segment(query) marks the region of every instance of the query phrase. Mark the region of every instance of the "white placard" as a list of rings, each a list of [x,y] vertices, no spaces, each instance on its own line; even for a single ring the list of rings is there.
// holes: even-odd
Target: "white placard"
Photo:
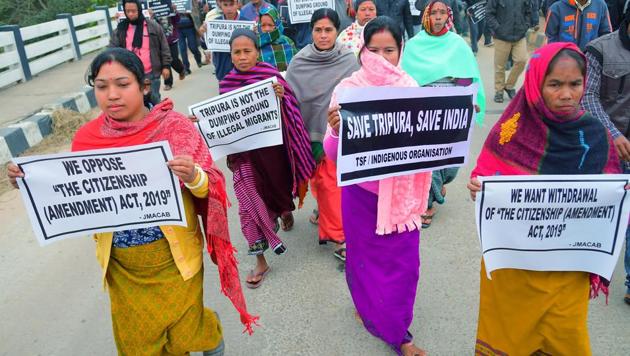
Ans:
[[[21,194],[37,239],[42,246],[65,238],[89,235],[98,232],[122,231],[160,225],[173,225],[186,226],[186,218],[178,179],[165,164],[173,157],[168,143],[164,141],[143,145],[46,155],[15,158],[14,162],[21,168],[25,175],[24,179],[17,179]]]
[[[217,52],[230,52],[230,48],[229,41],[233,31],[238,28],[245,28],[253,30],[255,29],[256,23],[253,21],[218,20],[217,20],[206,21],[207,29],[205,33],[205,40],[208,51]]]
[[[190,13],[192,10],[192,0],[172,0],[172,4],[174,4],[175,5],[178,12],[185,12]]]
[[[193,105],[189,107],[190,113],[198,118],[197,125],[212,155],[215,160],[230,154],[243,152],[259,148],[279,145],[283,144],[282,131],[282,121],[279,101],[273,89],[272,84],[277,82],[277,78],[272,77]]]
[[[337,166],[337,184],[341,186],[450,167],[458,167],[467,164],[470,143],[475,115],[474,102],[476,102],[477,84],[466,87],[369,87],[340,89],[337,93],[338,104],[341,106]]]
[[[420,16],[421,12],[415,6],[415,0],[409,0],[410,11],[412,16]]]
[[[315,10],[322,8],[328,8],[335,9],[335,0],[288,0],[288,5],[290,21],[291,24],[304,23],[309,23],[313,14]]]
[[[504,176],[478,177],[482,184],[482,190],[476,197],[476,222],[483,257],[489,278],[492,271],[504,268],[510,268],[541,271],[583,271],[598,274],[610,280],[624,242],[630,209],[627,191],[623,188],[629,183],[630,175],[542,175],[538,176]]]

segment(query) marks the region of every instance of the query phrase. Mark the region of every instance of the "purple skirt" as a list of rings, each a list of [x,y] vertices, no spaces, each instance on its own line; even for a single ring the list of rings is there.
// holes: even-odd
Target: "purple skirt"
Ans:
[[[389,344],[400,355],[400,346],[411,341],[413,336],[407,331],[413,320],[413,310],[420,270],[420,257],[419,252],[420,234],[419,230],[380,236],[376,234],[377,206],[378,196],[356,185],[342,187],[342,218],[347,247],[346,256],[346,278],[353,301],[366,329],[375,336]]]

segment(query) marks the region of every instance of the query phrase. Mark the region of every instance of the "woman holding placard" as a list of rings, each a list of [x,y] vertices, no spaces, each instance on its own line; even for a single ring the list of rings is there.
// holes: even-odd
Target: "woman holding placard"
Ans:
[[[428,172],[390,178],[342,187],[341,201],[344,231],[347,245],[346,278],[359,317],[367,330],[387,343],[400,355],[424,355],[427,354],[412,343],[413,337],[408,330],[413,320],[413,310],[420,269],[419,245],[420,241],[421,215],[426,209],[432,173]],[[382,86],[393,87],[417,87],[415,80],[403,71],[400,66],[403,44],[402,34],[399,26],[391,18],[382,16],[368,22],[363,32],[365,43],[359,55],[361,69],[339,83],[335,89]],[[329,128],[324,143],[326,154],[333,159],[337,158],[339,124],[340,120],[335,93],[333,95],[328,115]]]
[[[468,185],[474,201],[481,186],[477,176],[511,175],[582,174],[620,173],[619,159],[609,133],[599,120],[580,109],[580,102],[584,93],[586,61],[578,47],[571,43],[554,43],[536,50],[529,62],[523,86],[488,135]],[[601,289],[607,295],[607,288],[598,275],[590,275],[585,272],[564,271],[558,272],[503,269],[493,271],[491,280],[487,277],[485,265],[482,260],[480,276],[480,302],[476,349],[477,354],[526,354],[591,355],[587,323],[589,292],[595,297]]]
[[[444,1],[430,1],[423,12],[422,21],[422,30],[406,43],[406,50],[402,59],[402,68],[414,78],[420,86],[440,87],[459,86],[466,86],[474,83],[478,84],[476,121],[481,126],[485,112],[485,97],[480,72],[474,55],[466,41],[461,36],[450,30],[453,26],[453,11]],[[429,227],[436,212],[436,205],[445,203],[446,185],[454,180],[459,168],[444,168],[433,172],[433,180],[428,202],[428,209],[423,218],[423,228]]]
[[[296,95],[304,121],[309,133],[313,155],[317,163],[317,167],[311,181],[311,188],[318,205],[319,211],[315,210],[310,222],[319,225],[319,244],[325,244],[329,241],[336,244],[340,247],[334,253],[337,258],[345,261],[344,235],[341,220],[341,191],[336,182],[336,171],[335,164],[324,153],[322,144],[326,130],[327,108],[334,88],[343,78],[347,77],[360,68],[352,52],[336,41],[340,25],[339,16],[333,9],[316,9],[311,18],[313,43],[302,49],[292,61],[287,71],[286,77]]]
[[[240,286],[234,251],[229,239],[226,210],[227,198],[223,174],[215,166],[202,137],[186,116],[173,111],[173,102],[168,98],[149,111],[143,104],[143,94],[149,90],[144,81],[144,67],[138,57],[128,50],[113,47],[101,53],[92,62],[87,75],[87,82],[93,86],[97,102],[102,112],[100,116],[81,127],[72,141],[72,150],[76,151],[131,146],[167,140],[175,157],[167,164],[179,179],[188,226],[159,226],[130,230],[95,234],[98,261],[103,269],[103,278],[110,295],[114,336],[119,353],[127,355],[148,354],[184,354],[194,351],[204,351],[204,355],[222,355],[224,350],[221,325],[216,314],[203,306],[203,234],[201,228],[205,227],[207,247],[219,270],[222,291],[231,299],[248,331],[257,318],[247,314],[245,302]],[[9,176],[14,186],[17,178],[25,176],[16,165],[9,165]],[[203,225],[198,224],[198,215],[202,216]]]
[[[249,254],[257,256],[257,266],[248,274],[246,282],[249,288],[259,288],[270,268],[263,253],[270,247],[277,255],[286,252],[286,247],[277,235],[279,227],[276,219],[281,218],[283,230],[291,230],[293,223],[292,212],[295,208],[293,199],[299,195],[301,206],[306,190],[305,186],[315,167],[308,139],[308,134],[304,127],[298,103],[290,87],[273,65],[258,61],[259,56],[258,39],[253,31],[246,29],[235,29],[231,37],[230,46],[234,69],[219,83],[219,92],[223,94],[274,76],[278,82],[274,84],[275,93],[280,98],[283,136],[283,145],[261,148],[227,156],[228,167],[233,171],[234,190],[239,203],[239,213],[242,231],[248,241]]]

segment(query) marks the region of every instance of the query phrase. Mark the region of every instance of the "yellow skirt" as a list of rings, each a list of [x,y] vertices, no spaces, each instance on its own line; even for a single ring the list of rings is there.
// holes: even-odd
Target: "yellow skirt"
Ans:
[[[176,266],[167,239],[162,239],[149,244],[127,248],[113,248],[106,276],[110,296],[113,327],[113,331],[119,355],[186,355],[190,352],[216,349],[222,339],[222,329],[216,314],[203,306],[203,269],[192,278],[184,282]]]
[[[586,356],[591,355],[590,344],[587,326],[587,318],[589,298],[589,274],[584,272],[545,272],[510,269],[492,271],[492,280],[487,279],[485,266],[482,260],[481,272],[480,301],[476,348],[476,355],[575,355]]]

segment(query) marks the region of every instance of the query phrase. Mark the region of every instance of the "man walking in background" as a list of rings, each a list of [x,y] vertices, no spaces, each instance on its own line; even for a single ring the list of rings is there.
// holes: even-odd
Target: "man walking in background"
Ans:
[[[143,64],[145,72],[145,78],[149,79],[151,83],[151,102],[154,104],[160,103],[161,99],[159,91],[161,83],[160,78],[160,73],[165,79],[170,76],[171,55],[166,37],[160,25],[154,21],[143,16],[141,5],[139,0],[123,0],[123,7],[126,18],[120,21],[110,40],[109,47],[116,47],[125,48],[135,53],[141,60]]]
[[[583,52],[589,42],[601,36],[611,32],[611,24],[607,6],[604,0],[560,0],[551,5],[546,16],[546,20],[545,34],[549,43],[558,42],[571,42],[577,45]]]
[[[492,32],[495,39],[495,53],[494,57],[495,71],[495,92],[494,101],[501,104],[504,100],[504,90],[508,95],[510,99],[514,97],[516,92],[515,87],[518,78],[523,71],[528,58],[526,39],[527,30],[537,25],[538,17],[532,15],[532,5],[531,0],[488,0],[486,7],[486,24]],[[513,64],[507,82],[505,78],[506,65],[511,53]]]

